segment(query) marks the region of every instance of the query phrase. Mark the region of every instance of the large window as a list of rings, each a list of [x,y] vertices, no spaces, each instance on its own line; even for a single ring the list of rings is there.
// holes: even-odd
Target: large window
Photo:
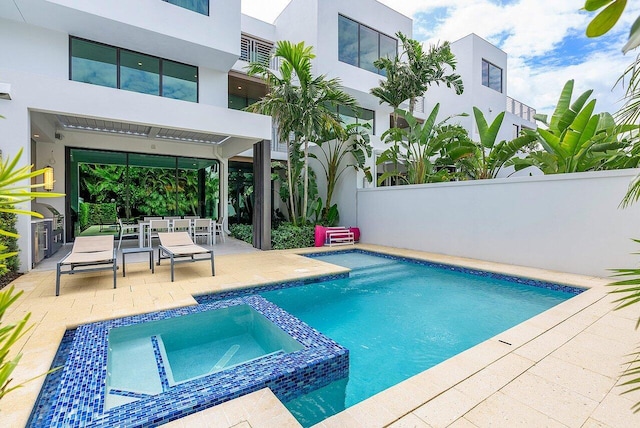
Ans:
[[[376,59],[383,57],[395,57],[397,54],[397,40],[359,23],[341,15],[338,16],[338,56],[340,61],[359,67],[372,72],[384,75],[384,70],[377,69],[373,64]]]
[[[352,108],[345,106],[338,106],[337,111],[335,107],[329,109],[335,112],[337,112],[342,122],[346,125],[357,123],[360,124],[368,124],[370,128],[366,131],[371,134],[375,134],[375,113],[374,111],[358,107]]]
[[[70,79],[76,81],[176,99],[194,102],[198,102],[198,71],[197,67],[90,41],[71,37]]]
[[[205,15],[209,15],[209,0],[162,0],[164,1],[186,9]]]
[[[482,84],[486,86],[499,92],[502,92],[502,69],[487,61],[483,59],[482,62]]]

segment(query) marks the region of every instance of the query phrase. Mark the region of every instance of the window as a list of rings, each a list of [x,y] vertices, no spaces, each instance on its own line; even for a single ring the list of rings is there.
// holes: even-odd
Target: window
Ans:
[[[72,37],[70,44],[71,53],[70,57],[70,80],[110,87],[141,93],[194,102],[198,102],[198,68],[196,67],[124,49]]]
[[[71,80],[98,85],[117,88],[117,49],[113,47],[98,44],[78,39],[71,39]]]
[[[177,6],[208,16],[209,14],[209,0],[162,0],[164,1]]]
[[[197,68],[193,66],[183,64],[168,60],[162,60],[162,96],[169,98],[197,102],[198,98],[198,81]]]
[[[513,137],[514,139],[518,137],[519,137],[520,132],[520,128],[517,124],[513,124]]]
[[[359,107],[353,108],[345,106],[338,106],[337,111],[339,117],[345,125],[357,123],[360,124],[369,124],[370,128],[366,131],[371,134],[375,134],[375,112],[371,110],[365,109]],[[336,112],[336,107],[329,107],[329,110]]]
[[[160,95],[159,77],[160,59],[129,51],[123,50],[120,53],[120,89],[153,95]]]
[[[338,60],[375,73],[384,75],[384,71],[376,68],[373,63],[379,58],[384,57],[395,57],[397,54],[397,40],[359,23],[343,16],[339,14],[338,19]]]
[[[486,86],[499,92],[502,92],[502,69],[487,61],[483,59],[482,62],[482,84]]]
[[[238,110],[242,110],[252,104],[253,104],[259,100],[255,99],[233,94],[228,94],[228,108]]]

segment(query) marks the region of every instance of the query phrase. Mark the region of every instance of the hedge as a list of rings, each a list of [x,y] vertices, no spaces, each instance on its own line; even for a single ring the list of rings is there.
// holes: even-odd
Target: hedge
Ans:
[[[273,249],[284,249],[314,247],[314,225],[296,226],[289,223],[282,223],[279,227],[271,230],[271,241]],[[237,224],[230,226],[230,231],[232,236],[248,243],[252,243],[253,233],[252,225]]]
[[[89,203],[80,203],[80,210],[78,218],[81,230],[83,230],[92,225],[106,225],[115,224],[117,221],[117,209],[115,203],[103,203],[99,204]]]
[[[0,212],[0,229],[17,234],[16,226],[17,216],[13,213]],[[19,260],[17,256],[13,256],[0,262],[6,266],[0,269],[0,277],[9,272],[17,272],[19,268]],[[19,250],[16,238],[0,235],[0,245],[6,247],[4,251],[7,252],[18,252]]]

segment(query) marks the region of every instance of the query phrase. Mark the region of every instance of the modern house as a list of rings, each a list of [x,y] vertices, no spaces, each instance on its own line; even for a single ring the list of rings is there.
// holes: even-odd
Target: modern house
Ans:
[[[389,127],[390,108],[368,93],[383,77],[373,65],[374,59],[397,50],[396,32],[412,35],[412,20],[375,0],[342,1],[332,0],[292,0],[272,25],[241,14],[239,1],[177,0],[137,0],[135,9],[128,0],[93,2],[78,0],[16,0],[0,3],[0,40],[5,58],[0,65],[0,128],[2,155],[13,157],[22,148],[24,162],[32,161],[36,168],[52,167],[55,180],[52,191],[65,193],[67,197],[42,201],[64,215],[64,241],[73,240],[78,212],[81,164],[114,165],[127,168],[148,167],[174,170],[176,182],[164,186],[178,198],[180,176],[190,173],[198,182],[198,214],[226,218],[230,187],[228,176],[236,161],[251,156],[247,168],[260,172],[255,189],[254,224],[258,224],[254,245],[267,249],[272,205],[268,166],[271,159],[283,159],[284,148],[273,140],[271,118],[239,110],[264,95],[266,89],[260,80],[246,76],[244,68],[249,60],[268,61],[274,44],[278,40],[304,41],[315,48],[314,73],[340,77],[345,88],[361,104],[362,112],[339,111],[347,121],[368,121],[372,126],[372,143],[377,150],[385,147],[379,136]],[[502,129],[503,138],[511,138],[519,126],[534,126],[531,109],[506,96],[507,69],[506,54],[473,34],[453,43],[466,92],[460,97],[439,87],[429,91],[427,101],[420,101],[417,115],[424,114],[430,104],[439,99],[445,111],[469,112],[474,104],[490,112],[510,111]],[[355,173],[344,178],[338,198],[343,224],[355,224],[355,190],[368,184]],[[22,270],[29,270],[34,263],[32,249],[37,243],[28,218],[18,218]],[[116,203],[131,209],[131,189],[126,181]],[[201,181],[204,176],[218,177],[218,194],[207,193]],[[462,122],[473,135],[472,122]]]

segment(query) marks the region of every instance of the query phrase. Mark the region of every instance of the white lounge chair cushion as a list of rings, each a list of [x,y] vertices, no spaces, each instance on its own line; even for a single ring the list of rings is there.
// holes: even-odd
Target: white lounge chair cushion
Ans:
[[[170,232],[168,233],[160,233],[158,234],[161,246],[175,255],[183,255],[207,253],[211,251],[210,250],[195,244],[187,232]]]
[[[91,263],[95,262],[96,263],[113,260],[114,256],[113,248],[114,246],[114,235],[107,235],[103,236],[76,237],[72,250],[68,257],[61,263],[66,264]]]

